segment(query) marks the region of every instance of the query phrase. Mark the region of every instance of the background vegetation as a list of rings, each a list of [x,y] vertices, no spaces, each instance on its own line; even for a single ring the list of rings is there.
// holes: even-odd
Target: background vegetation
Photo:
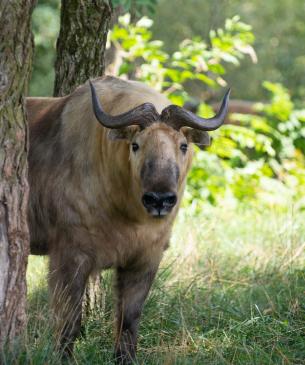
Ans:
[[[116,75],[140,79],[166,94],[177,104],[196,99],[199,103],[199,114],[206,117],[212,113],[209,103],[220,98],[221,90],[229,84],[233,88],[232,98],[250,97],[261,101],[256,105],[257,115],[233,115],[235,125],[227,125],[213,134],[215,143],[205,152],[198,152],[189,181],[186,202],[195,211],[208,201],[213,204],[226,200],[228,204],[247,200],[247,204],[276,204],[284,207],[293,200],[302,208],[302,185],[304,178],[303,170],[305,145],[303,140],[305,115],[302,98],[303,72],[298,74],[298,68],[305,56],[302,40],[305,36],[305,27],[300,17],[304,4],[296,0],[273,2],[263,5],[259,1],[221,1],[217,2],[193,0],[184,5],[180,0],[162,1],[138,1],[114,2],[122,5],[121,13],[134,9],[133,22],[128,12],[116,22],[108,39],[116,49],[115,68],[111,69]],[[55,56],[55,45],[59,24],[59,0],[43,0],[38,3],[33,16],[36,50],[33,75],[30,94],[51,95],[54,75],[52,64]],[[140,15],[139,9],[153,16],[154,20]],[[225,19],[230,14],[242,13],[243,19],[238,15]],[[176,8],[175,17],[169,10]],[[280,22],[279,16],[287,14]]]
[[[251,24],[256,38],[255,45],[258,61],[256,66],[246,59],[239,69],[233,69],[228,72],[227,81],[234,87],[235,97],[261,101],[265,99],[267,95],[261,87],[262,82],[266,80],[283,83],[285,87],[289,89],[293,97],[304,101],[305,85],[304,73],[305,59],[305,25],[303,19],[305,4],[303,0],[271,0],[267,2],[263,0],[204,0],[191,0],[186,3],[182,0],[160,0],[154,16],[155,22],[153,32],[156,38],[164,40],[166,47],[170,52],[175,51],[179,42],[183,39],[199,35],[207,40],[210,29],[216,29],[223,26],[225,19],[238,14],[244,22]]]
[[[189,39],[198,36],[207,41],[211,29],[216,29],[223,26],[227,18],[239,15],[244,22],[251,25],[256,38],[254,45],[258,61],[256,65],[249,59],[245,59],[238,69],[230,69],[226,78],[234,90],[234,98],[262,101],[267,98],[267,94],[261,86],[263,81],[280,82],[289,90],[294,99],[300,101],[304,100],[305,90],[304,68],[305,64],[305,25],[304,21],[305,3],[301,0],[271,0],[267,2],[263,0],[204,0],[190,0],[186,3],[182,0],[115,0],[114,5],[125,4],[125,8],[129,9],[132,3],[136,3],[142,14],[149,15],[155,21],[152,30],[154,39],[160,39],[164,42],[165,50],[170,54],[176,51],[180,42],[185,39]],[[46,95],[52,93],[52,79],[48,78],[53,64],[56,38],[59,30],[59,0],[39,0],[33,17],[36,46],[36,56],[31,93],[35,95]],[[40,87],[34,86],[40,81]]]
[[[211,103],[219,99],[229,84],[233,89],[232,98],[257,101],[255,115],[237,114],[232,116],[233,124],[228,124],[213,133],[213,145],[205,151],[196,151],[195,161],[189,179],[182,210],[175,227],[173,240],[147,304],[140,334],[140,364],[303,364],[305,358],[304,323],[304,207],[303,187],[305,182],[304,165],[305,143],[304,77],[305,57],[305,24],[303,20],[305,5],[301,0],[279,1],[199,0],[141,1],[116,1],[123,9],[123,16],[115,23],[108,41],[117,49],[115,73],[123,77],[136,77],[165,93],[176,103],[181,105],[190,100],[197,100],[199,115],[206,116],[213,114]],[[29,272],[29,295],[31,316],[24,351],[7,359],[7,363],[55,364],[59,361],[53,350],[47,315],[45,273],[46,259],[31,258]],[[32,95],[50,95],[53,90],[55,47],[59,26],[59,0],[40,0],[33,15],[36,49],[36,55],[30,91]],[[112,361],[112,337],[108,334],[112,330],[111,275],[107,273],[104,281],[106,301],[102,307],[86,319],[83,337],[77,343],[76,362],[80,364],[106,364]],[[132,11],[131,18],[126,12]]]

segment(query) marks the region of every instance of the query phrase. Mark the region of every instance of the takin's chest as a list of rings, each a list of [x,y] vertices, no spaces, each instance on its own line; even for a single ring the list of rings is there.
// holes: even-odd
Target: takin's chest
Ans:
[[[61,245],[79,250],[91,258],[95,262],[98,269],[123,266],[133,262],[139,263],[149,261],[160,255],[168,245],[174,216],[163,219],[152,218],[139,224],[129,220],[124,217],[111,215],[101,208],[102,204],[97,204],[97,201],[88,201],[82,194],[77,195],[73,189],[67,189],[65,194],[57,195],[54,191],[48,195],[44,195],[45,199],[34,199],[40,194],[32,194],[30,205],[30,221],[32,242],[41,241],[46,242],[49,253],[55,247]]]
[[[95,256],[95,261],[99,269],[122,266],[123,267],[130,264],[144,265],[160,257],[168,245],[171,232],[171,224],[160,223],[146,224],[142,225],[116,221],[107,224],[106,222],[98,227],[84,227],[87,235],[87,240],[88,248]]]

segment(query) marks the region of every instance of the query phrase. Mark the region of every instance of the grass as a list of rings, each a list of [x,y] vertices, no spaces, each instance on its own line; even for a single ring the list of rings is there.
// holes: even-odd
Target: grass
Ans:
[[[185,212],[180,215],[175,226],[171,247],[166,253],[156,281],[146,304],[139,335],[138,364],[206,364],[210,365],[235,364],[267,365],[292,364],[305,364],[305,218],[303,213],[290,211],[285,213],[273,210],[241,209],[234,210],[223,207],[208,208],[198,217],[189,217]],[[26,335],[14,352],[7,355],[4,364],[60,364],[59,359],[54,349],[52,334],[52,321],[49,317],[46,282],[47,259],[31,256],[28,271],[29,322]],[[75,348],[75,364],[112,364],[113,333],[113,314],[111,274],[107,272],[103,282],[106,300],[104,305],[85,320],[83,333]]]

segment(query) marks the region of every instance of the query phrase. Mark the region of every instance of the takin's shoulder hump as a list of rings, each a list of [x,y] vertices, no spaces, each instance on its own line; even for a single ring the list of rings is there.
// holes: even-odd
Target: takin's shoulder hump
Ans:
[[[106,111],[116,114],[123,113],[137,106],[146,102],[152,103],[156,108],[159,113],[167,106],[170,104],[170,101],[163,95],[147,85],[139,81],[125,80],[110,76],[94,80],[94,86],[96,87],[97,91],[101,97],[101,100]]]
[[[55,115],[57,117],[62,111],[67,101],[67,97],[26,97],[26,109],[28,121],[30,125],[33,125],[45,118],[47,116],[49,117],[46,119],[54,119]]]

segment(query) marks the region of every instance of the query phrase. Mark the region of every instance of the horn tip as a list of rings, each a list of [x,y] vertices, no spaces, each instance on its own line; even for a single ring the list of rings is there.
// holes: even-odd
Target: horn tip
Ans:
[[[91,80],[90,79],[88,80],[89,84],[91,93],[91,96],[93,100],[96,99],[97,104],[98,102],[98,98],[96,92],[96,90]]]
[[[94,88],[93,84],[90,78],[88,81],[88,82],[92,91],[93,87]]]

